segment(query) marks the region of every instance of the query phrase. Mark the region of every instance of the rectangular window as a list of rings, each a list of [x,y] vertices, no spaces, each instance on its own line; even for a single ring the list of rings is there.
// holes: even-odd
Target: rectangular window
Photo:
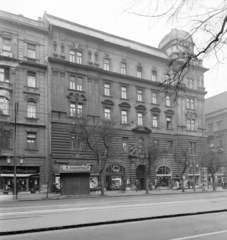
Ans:
[[[111,119],[110,112],[111,114],[111,110],[109,108],[105,108],[104,111],[104,116],[105,120],[110,120]]]
[[[167,150],[170,152],[172,152],[172,141],[167,141]]]
[[[195,109],[194,103],[194,99],[188,98],[186,100],[187,108],[190,109]]]
[[[166,128],[168,129],[172,129],[172,121],[171,117],[166,117]]]
[[[127,88],[125,87],[121,87],[121,98],[126,99],[127,99]]]
[[[36,133],[27,133],[27,149],[32,149],[30,150],[35,149],[36,149]]]
[[[122,122],[121,120],[122,124],[127,124],[128,123],[127,116],[127,111],[123,110],[121,112],[121,118]]]
[[[192,79],[187,78],[185,81],[186,87],[193,89],[194,87],[194,80]]]
[[[78,64],[82,64],[82,52],[79,52],[78,50],[77,55],[77,62]]]
[[[76,90],[76,80],[75,76],[70,76],[70,89],[75,90]]]
[[[104,59],[104,70],[109,71],[110,71],[110,60],[108,59]]]
[[[69,59],[70,62],[75,63],[75,51],[74,50],[70,50]]]
[[[110,84],[105,83],[104,86],[104,95],[109,96],[110,96]]]
[[[141,90],[137,90],[137,101],[143,101],[143,91]]]
[[[11,40],[7,38],[3,38],[3,50],[6,51],[11,51]]]
[[[170,97],[169,95],[166,95],[166,106],[171,106]]]
[[[193,119],[187,119],[187,130],[191,131],[195,131],[195,120]]]
[[[152,70],[152,81],[157,82],[157,72],[154,70]]]
[[[31,59],[36,59],[36,45],[32,44],[27,44],[27,49],[28,47],[27,52],[28,56],[27,57]]]
[[[141,67],[137,67],[137,78],[142,78],[142,68]]]
[[[126,65],[127,64],[123,63],[121,65],[121,74],[127,75],[126,74]]]
[[[122,138],[122,144],[123,150],[124,152],[128,152],[128,138]]]
[[[189,142],[189,153],[192,154],[196,154],[196,143],[194,142]]]
[[[75,117],[76,109],[76,104],[71,103],[70,106],[70,116]]]
[[[139,126],[143,126],[143,114],[141,113],[137,113],[137,117],[138,123]]]
[[[216,123],[217,131],[222,130],[222,121],[219,121]]]
[[[7,68],[0,68],[0,81],[3,82],[8,82],[9,84],[9,69]]]
[[[36,103],[32,102],[28,102],[27,109],[27,117],[30,118],[36,118]]]
[[[82,79],[83,81],[82,77],[77,77],[77,89],[78,91],[82,91]]]
[[[81,104],[77,104],[77,117],[82,117],[83,113],[83,105]]]
[[[32,72],[28,72],[27,75],[27,86],[35,88],[36,86],[36,73]]]
[[[5,115],[9,115],[9,101],[6,97],[0,96],[0,113]]]
[[[157,104],[157,93],[152,93],[152,102],[153,104]]]
[[[82,141],[78,136],[72,135],[71,136],[71,148],[73,149],[82,150],[83,146],[83,142]]]
[[[157,115],[153,115],[152,118],[152,126],[154,127],[158,127],[158,116]]]

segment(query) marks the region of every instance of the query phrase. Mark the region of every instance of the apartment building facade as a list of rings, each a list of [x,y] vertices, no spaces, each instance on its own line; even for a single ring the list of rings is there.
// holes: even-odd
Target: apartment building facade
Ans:
[[[49,126],[48,109],[48,101],[47,66],[45,59],[47,55],[48,32],[40,18],[38,21],[21,16],[2,11],[0,11],[0,82],[1,138],[0,167],[0,187],[2,191],[6,185],[11,189],[13,185],[14,167],[14,156],[15,154],[17,180],[20,191],[39,191],[41,186],[47,181],[48,175],[49,151],[49,143],[48,130]],[[16,126],[16,135],[15,132],[15,124]]]

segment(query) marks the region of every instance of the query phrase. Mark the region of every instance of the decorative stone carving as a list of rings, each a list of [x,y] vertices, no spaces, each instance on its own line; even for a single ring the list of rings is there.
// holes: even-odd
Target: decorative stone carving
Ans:
[[[80,102],[82,103],[87,101],[87,99],[84,94],[75,93],[71,92],[72,93],[69,93],[67,97],[69,102]]]
[[[131,105],[130,104],[126,102],[123,102],[119,104],[119,107],[124,108],[131,108]]]
[[[40,98],[39,94],[28,93],[24,93],[24,100],[26,101],[30,101],[39,102],[39,98]]]
[[[144,126],[138,126],[132,129],[133,132],[142,133],[147,133],[148,134],[152,132],[148,127]]]
[[[102,100],[102,104],[110,106],[113,106],[114,104],[114,102],[108,99],[107,99],[103,101]]]
[[[187,116],[185,117],[192,118],[196,118],[198,116],[196,112],[192,111],[188,111],[185,115]]]
[[[150,111],[157,113],[160,113],[162,111],[157,107],[153,107]]]

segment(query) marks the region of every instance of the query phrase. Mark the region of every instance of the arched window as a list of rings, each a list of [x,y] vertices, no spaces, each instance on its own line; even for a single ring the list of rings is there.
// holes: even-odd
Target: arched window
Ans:
[[[70,52],[69,61],[75,63],[75,51],[74,50],[70,50]]]
[[[152,81],[157,82],[157,74],[156,70],[152,70]]]
[[[0,96],[0,109],[1,113],[5,115],[9,115],[9,101],[6,97]]]
[[[169,167],[165,166],[162,166],[158,168],[156,174],[159,175],[171,175],[171,169]]]
[[[79,52],[78,50],[77,55],[77,62],[78,64],[82,64],[82,52]]]
[[[30,118],[36,118],[36,103],[31,101],[27,103],[27,117]]]
[[[110,60],[106,58],[105,60],[104,58],[104,70],[109,71],[110,69]]]

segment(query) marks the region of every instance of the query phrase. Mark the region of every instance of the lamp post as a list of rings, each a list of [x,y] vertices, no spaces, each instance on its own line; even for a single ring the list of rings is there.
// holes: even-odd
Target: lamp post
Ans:
[[[193,187],[194,193],[196,191],[195,184],[195,158],[194,154],[195,156],[195,152],[192,148],[193,163],[193,183],[194,181]],[[206,132],[201,136],[199,138],[196,142],[195,145],[195,149],[196,147],[196,145],[201,138],[212,130],[211,128],[210,130]]]

